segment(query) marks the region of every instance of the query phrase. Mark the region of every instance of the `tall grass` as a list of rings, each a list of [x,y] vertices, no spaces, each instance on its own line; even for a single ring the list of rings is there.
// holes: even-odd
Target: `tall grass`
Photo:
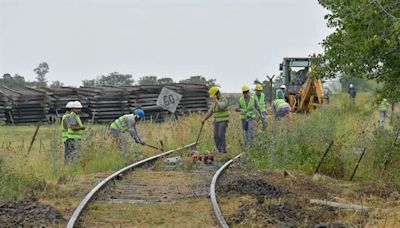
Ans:
[[[127,133],[126,137],[128,142],[127,149],[123,153],[113,141],[108,132],[108,125],[88,125],[84,133],[80,151],[71,165],[64,165],[64,148],[61,139],[59,125],[41,126],[32,150],[28,155],[27,151],[33,134],[35,130],[35,126],[0,126],[0,158],[1,164],[0,175],[0,200],[18,196],[30,189],[37,189],[45,184],[54,184],[63,179],[68,179],[78,176],[101,172],[108,172],[115,171],[125,165],[160,152],[153,149],[136,144]],[[195,141],[201,125],[202,114],[193,114],[193,115],[181,118],[177,121],[170,120],[160,124],[149,122],[139,123],[137,127],[141,138],[148,144],[160,147],[160,139],[164,142],[165,150],[177,148]],[[239,151],[241,134],[238,121],[231,121],[228,131],[228,148],[231,152],[221,159],[226,160]],[[206,123],[200,138],[201,144],[197,149],[204,153],[208,151],[214,154],[214,147],[212,129],[212,119]],[[233,119],[238,118],[233,115]]]
[[[400,179],[394,174],[398,173],[399,149],[393,146],[394,136],[400,122],[397,118],[390,127],[383,129],[378,126],[378,118],[379,114],[372,102],[371,96],[367,93],[359,97],[354,106],[345,94],[340,94],[332,99],[331,104],[322,106],[320,109],[307,114],[297,114],[293,120],[285,119],[279,121],[276,134],[272,135],[271,131],[258,135],[257,140],[246,157],[249,162],[248,165],[250,169],[259,169],[276,168],[300,171],[309,174],[313,173],[318,163],[329,144],[333,140],[334,144],[319,172],[336,178],[347,179],[351,176],[357,161],[363,149],[366,148],[366,153],[357,172],[356,178],[360,180],[372,180],[381,179],[385,181],[393,181],[400,185]],[[394,149],[392,161],[386,173],[382,173],[384,159],[387,153]]]

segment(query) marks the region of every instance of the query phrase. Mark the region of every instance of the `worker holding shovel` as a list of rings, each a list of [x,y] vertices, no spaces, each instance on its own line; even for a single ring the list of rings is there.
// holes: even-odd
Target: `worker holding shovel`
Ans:
[[[144,145],[146,145],[141,139],[138,134],[136,128],[136,124],[140,121],[144,119],[145,114],[143,110],[141,109],[135,109],[133,113],[134,114],[127,114],[120,117],[113,122],[110,127],[111,131],[111,134],[118,143],[121,150],[125,151],[127,146],[127,142],[124,134],[125,132],[129,132],[129,133],[136,143]]]
[[[222,96],[218,87],[214,86],[210,88],[209,93],[210,97],[213,99],[214,103],[210,108],[205,116],[202,121],[202,127],[206,121],[212,116],[214,116],[214,141],[218,152],[223,153],[227,153],[226,146],[226,128],[227,130],[229,120],[228,101],[225,97]]]

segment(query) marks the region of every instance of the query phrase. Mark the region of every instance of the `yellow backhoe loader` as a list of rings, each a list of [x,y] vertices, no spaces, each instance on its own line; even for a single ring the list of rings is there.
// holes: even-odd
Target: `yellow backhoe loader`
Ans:
[[[286,87],[285,95],[287,98],[292,112],[307,112],[312,110],[318,107],[318,105],[322,104],[325,98],[323,92],[323,86],[321,80],[318,78],[311,78],[310,73],[315,69],[315,65],[312,65],[312,57],[302,57],[298,58],[292,57],[286,57],[280,65],[280,70],[282,71],[282,75],[284,79],[284,83]]]

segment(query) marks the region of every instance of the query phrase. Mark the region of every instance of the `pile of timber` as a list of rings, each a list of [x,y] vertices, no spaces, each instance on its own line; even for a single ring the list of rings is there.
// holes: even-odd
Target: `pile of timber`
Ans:
[[[208,110],[208,89],[206,85],[200,84],[180,84],[176,84],[162,85],[147,85],[127,87],[129,105],[132,110],[136,108],[141,108],[145,111],[147,120],[148,118],[157,122],[162,121],[166,118],[173,115],[166,110],[156,105],[157,100],[162,88],[165,87],[174,91],[182,95],[182,97],[177,107],[174,117],[197,112],[204,112]]]
[[[109,123],[113,121],[121,115],[126,114],[130,112],[130,110],[126,96],[126,89],[117,87],[80,87],[77,94],[88,99],[85,106],[88,110],[90,118],[93,122],[102,123]]]
[[[49,121],[48,117],[49,111],[49,100],[46,91],[31,88],[27,87],[23,89],[12,89],[2,86],[0,89],[3,94],[10,100],[7,105],[11,107],[7,111],[6,115],[8,123],[17,124],[40,123],[45,123]]]
[[[7,122],[6,113],[11,107],[9,105],[8,98],[4,93],[0,91],[0,124],[5,124]]]
[[[120,116],[131,112],[137,108],[142,108],[145,112],[146,119],[161,122],[167,118],[180,116],[197,112],[203,112],[207,111],[209,106],[208,89],[206,85],[200,84],[178,84],[160,85],[148,85],[121,87],[108,86],[96,87],[82,87],[78,88],[64,87],[41,90],[31,88],[17,89],[12,89],[5,87],[0,87],[0,122],[5,121],[9,124],[18,124],[43,122],[53,122],[64,114],[66,110],[65,106],[67,102],[77,100],[81,102],[83,106],[81,118],[85,121],[89,119],[94,122],[101,123],[110,123]],[[156,105],[157,99],[163,87],[166,87],[182,95],[182,97],[174,114]]]
[[[78,95],[78,88],[70,87],[60,87],[58,88],[47,88],[46,91],[48,92],[50,101],[50,111],[49,111],[51,116],[57,118],[61,118],[66,111],[66,104],[71,101],[80,101],[83,107],[82,109],[81,118],[83,120],[85,120],[89,118],[88,100],[86,97]]]

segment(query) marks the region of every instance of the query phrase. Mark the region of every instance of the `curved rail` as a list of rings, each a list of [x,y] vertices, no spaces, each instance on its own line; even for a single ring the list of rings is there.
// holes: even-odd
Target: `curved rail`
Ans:
[[[73,228],[83,212],[86,207],[91,201],[93,198],[98,192],[100,190],[109,182],[114,179],[121,174],[122,174],[136,167],[151,161],[156,160],[162,157],[170,154],[176,151],[189,148],[195,146],[196,144],[197,143],[192,143],[176,149],[161,153],[157,155],[150,157],[127,166],[123,168],[112,174],[98,184],[88,193],[75,210],[69,221],[67,225],[67,228]]]
[[[219,169],[217,171],[213,177],[211,182],[210,189],[210,198],[213,210],[215,216],[218,221],[219,225],[224,228],[229,228],[229,226],[223,216],[220,210],[216,199],[215,188],[217,180],[220,174],[235,160],[240,157],[243,153],[241,153],[232,159],[227,162]]]

